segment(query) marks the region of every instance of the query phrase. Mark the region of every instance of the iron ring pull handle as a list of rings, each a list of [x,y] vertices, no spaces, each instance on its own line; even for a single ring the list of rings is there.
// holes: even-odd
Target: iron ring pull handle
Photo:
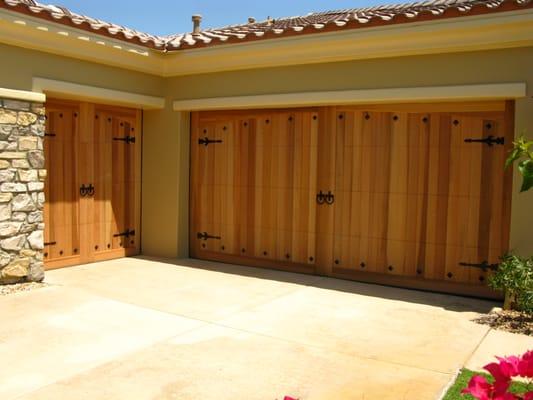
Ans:
[[[333,204],[335,200],[335,196],[333,195],[331,191],[330,192],[329,190],[327,195],[325,195],[325,200],[328,205],[332,205]]]
[[[89,197],[93,197],[95,193],[95,186],[94,188],[93,184],[90,184],[87,188],[87,194]]]
[[[84,185],[86,184],[82,184],[82,186],[80,188],[79,193],[80,191],[80,196],[85,197],[88,195],[88,190],[89,188]]]
[[[316,197],[317,203],[321,205],[325,203],[326,201],[326,196],[321,190],[317,195]]]

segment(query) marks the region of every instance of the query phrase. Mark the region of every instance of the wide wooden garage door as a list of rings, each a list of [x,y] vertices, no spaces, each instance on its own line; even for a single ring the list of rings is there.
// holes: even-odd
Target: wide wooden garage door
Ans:
[[[50,269],[138,254],[139,249],[140,200],[140,111],[131,109],[59,100],[49,100],[46,105],[47,124],[44,146],[47,174],[45,185],[45,241],[44,258],[46,268]]]
[[[485,103],[369,106],[363,107],[324,107],[313,109],[194,113],[192,128],[191,227],[191,254],[198,258],[262,266],[404,286],[475,295],[492,295],[486,287],[487,270],[508,248],[511,172],[502,170],[506,154],[513,138],[512,103],[489,102]]]

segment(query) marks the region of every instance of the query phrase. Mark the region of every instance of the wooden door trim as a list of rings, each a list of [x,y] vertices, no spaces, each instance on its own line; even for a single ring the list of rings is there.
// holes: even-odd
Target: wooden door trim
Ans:
[[[335,278],[345,279],[365,283],[420,290],[448,294],[489,299],[500,300],[504,297],[502,293],[493,290],[486,286],[482,286],[464,283],[442,281],[440,280],[421,279],[397,275],[390,275],[372,272],[366,272],[340,268],[333,268],[331,276]]]

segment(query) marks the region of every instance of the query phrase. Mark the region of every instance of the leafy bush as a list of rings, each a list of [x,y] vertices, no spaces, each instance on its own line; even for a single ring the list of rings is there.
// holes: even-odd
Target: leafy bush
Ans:
[[[519,161],[518,168],[523,177],[523,183],[521,188],[521,192],[525,192],[533,187],[533,141],[529,141],[522,137],[516,142],[514,142],[514,147],[506,162],[506,168],[512,165],[514,162]]]
[[[509,254],[502,257],[502,261],[499,266],[498,270],[494,272],[490,278],[489,283],[492,288],[505,291],[514,304],[511,304],[512,307],[524,312],[533,313],[533,257],[526,259],[520,257],[516,255]]]

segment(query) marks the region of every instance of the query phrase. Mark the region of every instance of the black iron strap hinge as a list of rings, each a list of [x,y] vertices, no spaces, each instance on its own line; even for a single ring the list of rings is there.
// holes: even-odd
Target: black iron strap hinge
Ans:
[[[210,235],[206,232],[199,232],[197,233],[197,237],[199,240],[203,240],[206,241],[210,239],[221,240],[221,237],[219,236],[214,236]]]
[[[124,141],[126,144],[135,143],[136,141],[135,137],[129,136],[127,136],[122,138],[116,137],[113,138],[114,141]]]
[[[44,136],[47,137],[53,137],[58,136],[54,133],[45,133]]]
[[[131,236],[135,236],[135,230],[131,230],[129,229],[124,232],[113,235],[115,237],[124,237],[129,238]]]
[[[57,244],[58,243],[54,241],[52,242],[48,242],[44,243],[44,246],[52,246]]]
[[[221,140],[212,140],[207,137],[203,137],[205,138],[200,138],[198,142],[199,145],[203,145],[207,146],[210,144],[219,143],[223,143],[223,141]]]
[[[491,147],[496,144],[497,145],[504,145],[505,143],[505,138],[503,137],[495,137],[491,135],[487,136],[489,137],[477,139],[468,138],[464,140],[464,142],[469,143],[479,143],[486,144],[490,147]]]
[[[489,270],[495,271],[499,268],[499,264],[490,264],[486,261],[483,261],[483,262],[479,264],[469,263],[465,263],[463,262],[459,263],[460,266],[467,267],[477,268],[483,270],[485,273]]]

